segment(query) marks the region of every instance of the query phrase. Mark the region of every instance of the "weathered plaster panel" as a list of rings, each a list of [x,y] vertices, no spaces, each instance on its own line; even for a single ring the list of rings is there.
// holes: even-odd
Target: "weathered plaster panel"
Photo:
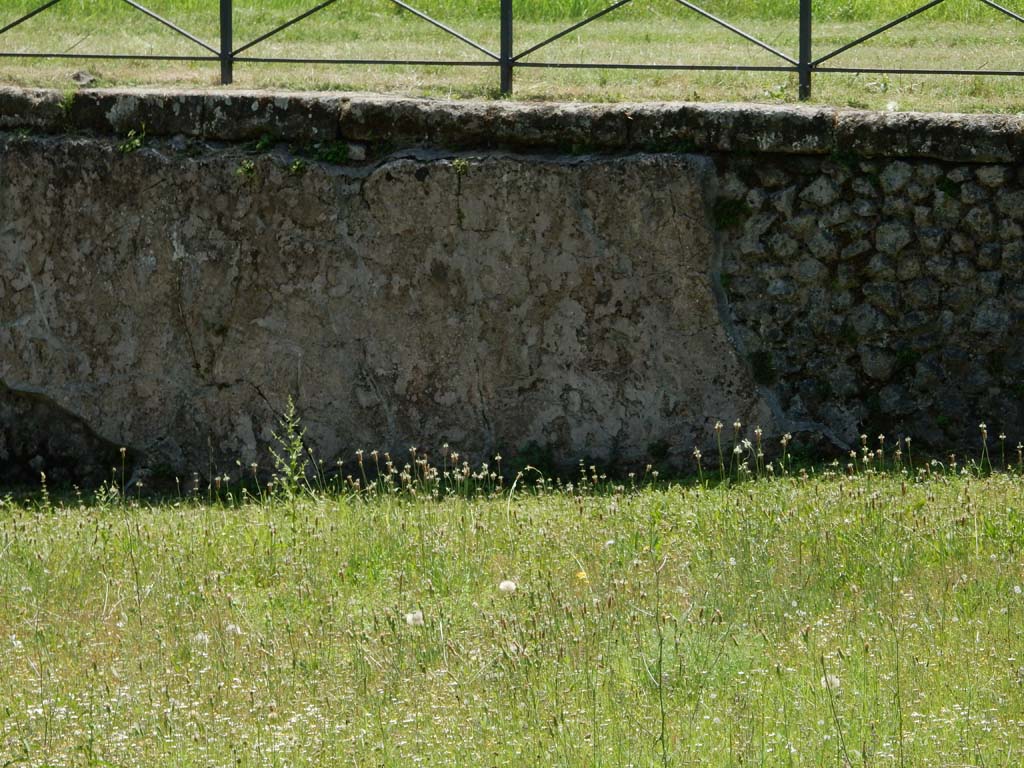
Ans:
[[[454,447],[479,457],[534,445],[565,461],[587,456],[603,462],[644,460],[658,443],[680,452],[706,439],[715,418],[772,421],[724,330],[711,284],[715,245],[706,213],[714,190],[714,167],[707,158],[674,155],[572,158],[413,152],[358,166],[304,163],[281,153],[246,154],[238,147],[204,148],[149,145],[128,154],[108,139],[8,137],[0,143],[2,234],[0,245],[0,379],[13,391],[41,393],[113,444],[128,446],[146,462],[179,472],[267,461],[266,445],[288,396],[294,396],[311,442],[324,459],[350,458],[356,448]]]

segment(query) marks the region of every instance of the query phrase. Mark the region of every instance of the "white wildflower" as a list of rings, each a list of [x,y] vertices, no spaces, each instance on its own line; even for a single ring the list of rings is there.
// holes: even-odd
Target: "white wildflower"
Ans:
[[[406,622],[409,626],[422,626],[424,623],[424,618],[421,610],[417,610],[409,613],[406,613],[404,617]]]
[[[510,594],[516,592],[517,586],[515,582],[511,580],[502,580],[499,585],[498,589],[502,592]]]

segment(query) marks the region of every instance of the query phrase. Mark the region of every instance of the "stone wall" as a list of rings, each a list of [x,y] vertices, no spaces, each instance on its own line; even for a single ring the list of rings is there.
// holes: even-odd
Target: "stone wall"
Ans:
[[[771,391],[788,421],[829,426],[840,442],[855,443],[859,432],[912,434],[923,445],[952,449],[978,436],[978,424],[986,420],[994,436],[1001,430],[1020,440],[1024,386],[1024,282],[1024,176],[1015,165],[947,163],[918,159],[859,158],[851,155],[781,161],[767,157],[722,158],[718,208],[722,237],[722,279],[737,340],[758,383]]]
[[[1015,440],[1024,434],[1020,398],[1024,185],[1018,167],[1024,134],[1018,118],[875,114],[810,108],[686,105],[541,105],[435,102],[335,95],[81,91],[74,95],[7,89],[0,99],[0,480],[106,474],[121,445],[134,463],[171,476],[269,465],[268,444],[289,396],[294,398],[311,446],[329,466],[361,449],[438,451],[443,442],[471,457],[635,465],[651,461],[686,469],[694,446],[711,446],[716,420],[763,426],[771,446],[783,432],[836,451],[857,444],[860,432],[907,435],[941,450],[974,440],[979,421]]]

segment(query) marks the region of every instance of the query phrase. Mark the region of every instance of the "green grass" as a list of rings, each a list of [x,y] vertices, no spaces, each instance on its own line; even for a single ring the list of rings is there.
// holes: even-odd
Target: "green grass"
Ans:
[[[706,64],[779,64],[778,60],[669,0],[638,0],[530,57],[532,61]],[[991,69],[1019,69],[1022,26],[976,0],[949,0],[941,5],[830,62],[838,66]],[[401,58],[479,61],[482,55],[384,0],[351,0],[334,5],[246,53],[267,57]],[[696,100],[796,101],[796,79],[787,73],[653,72],[519,68],[515,80],[516,98],[606,101],[659,99]],[[0,38],[2,50],[95,53],[204,54],[203,50],[116,0],[67,0]],[[1024,110],[1024,90],[1016,78],[822,74],[815,77],[815,102],[853,107],[1012,112]],[[439,97],[494,97],[499,75],[493,68],[237,64],[235,87],[378,91]],[[0,62],[0,77],[8,83],[72,88],[71,74],[84,69],[96,77],[95,85],[157,85],[216,86],[219,68],[214,64],[8,59]],[[819,2],[815,8],[815,55],[826,53],[916,6],[916,1]],[[797,48],[796,0],[708,0],[704,7],[795,57]],[[516,51],[523,50],[605,5],[597,0],[516,0]],[[492,50],[498,50],[497,0],[422,0],[414,5],[450,24]],[[295,0],[259,3],[237,0],[235,11],[235,45],[252,39],[313,5]],[[219,45],[217,8],[213,0],[152,0],[151,7],[214,45]],[[31,8],[35,0],[12,0],[0,10],[0,24]]]
[[[307,493],[299,480],[254,496],[227,481],[160,503],[123,498],[114,483],[92,500],[2,499],[0,507],[0,765],[162,766],[524,766],[740,766],[1020,766],[1024,756],[1024,480],[1017,470],[992,473],[933,465],[876,472],[878,458],[860,457],[849,477],[835,469],[742,481],[714,487],[630,480],[618,487],[585,470],[574,486],[543,484],[529,471],[511,489],[488,470],[433,471],[414,458],[367,494],[360,478],[330,492]],[[517,583],[514,594],[498,589],[504,579]]]
[[[831,0],[819,1],[812,7],[815,17],[822,20],[837,21],[866,20],[895,18],[924,4],[921,0]],[[516,18],[527,21],[576,19],[596,13],[612,3],[605,0],[513,0]],[[763,19],[793,19],[798,5],[790,0],[704,0],[698,5],[724,18]],[[498,0],[420,0],[410,5],[457,20],[497,18]],[[274,19],[281,15],[294,16],[316,6],[316,0],[233,0],[236,12],[248,18]],[[104,19],[123,11],[123,0],[62,0],[51,13],[81,19]],[[143,5],[161,14],[216,19],[219,9],[217,0],[148,0]],[[948,0],[931,12],[933,18],[962,21],[988,17],[990,10],[977,0]],[[344,13],[356,16],[372,15],[391,6],[389,0],[349,0],[344,5]],[[663,16],[669,14],[677,6],[668,3],[634,0],[632,7],[642,13]],[[28,12],[42,4],[45,0],[7,0],[5,8],[11,17]]]

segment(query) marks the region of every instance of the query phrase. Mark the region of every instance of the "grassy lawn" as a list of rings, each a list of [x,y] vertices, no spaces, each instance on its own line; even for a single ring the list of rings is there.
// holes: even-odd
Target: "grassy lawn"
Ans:
[[[527,58],[523,62],[769,65],[785,63],[670,0],[637,0]],[[975,0],[948,0],[941,5],[828,62],[836,66],[989,69],[1020,69],[1023,26]],[[337,3],[245,53],[259,57],[392,58],[482,61],[486,57],[384,0],[357,0]],[[689,72],[519,68],[515,75],[517,99],[645,100],[652,99],[796,101],[796,77],[787,73]],[[204,55],[205,51],[117,0],[67,0],[0,37],[0,51]],[[238,63],[234,87],[378,91],[440,97],[495,97],[499,76],[496,68]],[[1016,77],[817,74],[814,102],[854,107],[975,111],[1024,111],[1024,89]],[[9,83],[72,88],[71,74],[84,70],[96,77],[95,85],[161,85],[216,86],[219,69],[215,63],[8,59],[0,61],[0,79]],[[815,7],[815,55],[825,54],[913,8],[917,3],[866,1],[818,3]],[[796,1],[708,0],[704,7],[793,57],[797,50]],[[521,52],[603,6],[593,0],[517,0],[514,50]],[[498,0],[423,0],[415,6],[445,21],[492,51],[498,50]],[[315,5],[291,0],[260,3],[236,0],[234,44],[242,44]],[[147,5],[218,47],[217,4],[212,0],[153,0]],[[7,0],[0,12],[0,26],[35,6],[34,0]],[[1020,2],[1007,5],[1021,13]]]
[[[370,494],[352,489],[255,497],[228,483],[155,504],[109,489],[87,500],[0,499],[0,764],[43,766],[584,766],[1020,766],[1024,758],[1024,478],[1016,468],[991,474],[933,465],[914,469],[876,471],[877,457],[840,469],[753,478],[714,487],[631,480],[617,488],[586,470],[574,486],[543,484],[529,471],[510,488],[483,471],[447,474],[455,493],[437,493],[440,477],[420,463]]]

